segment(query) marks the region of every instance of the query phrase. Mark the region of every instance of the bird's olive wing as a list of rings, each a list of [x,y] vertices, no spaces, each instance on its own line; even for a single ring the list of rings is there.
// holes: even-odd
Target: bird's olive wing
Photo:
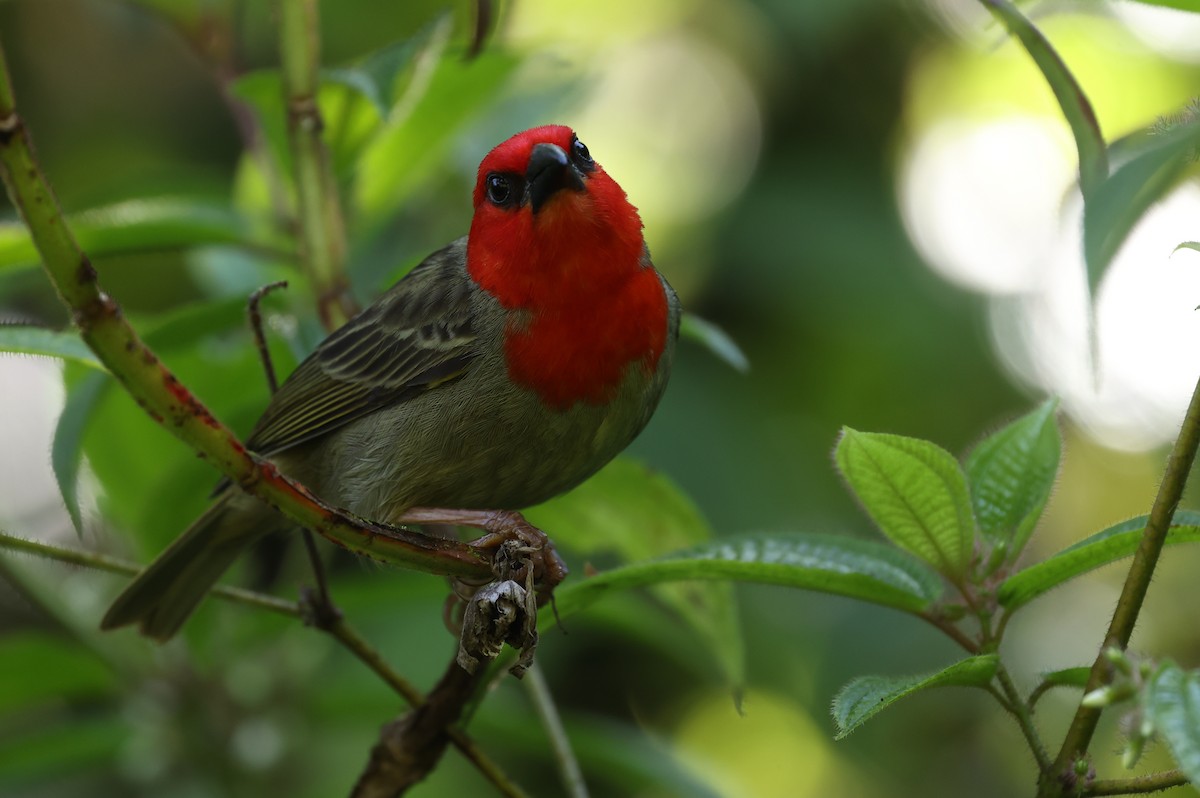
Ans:
[[[385,406],[401,402],[463,376],[476,354],[471,308],[471,282],[462,266],[463,248],[459,241],[427,258],[379,300],[326,339],[287,379],[274,396],[247,441],[248,448],[268,456],[318,437]]]

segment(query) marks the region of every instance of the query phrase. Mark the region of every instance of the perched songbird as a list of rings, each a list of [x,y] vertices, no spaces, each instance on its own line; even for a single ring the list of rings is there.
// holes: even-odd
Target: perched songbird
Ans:
[[[636,209],[568,126],[544,126],[520,133],[491,150],[478,169],[470,234],[433,253],[378,300],[322,342],[279,388],[246,442],[249,448],[273,461],[329,503],[371,520],[395,524],[414,520],[414,509],[517,510],[546,500],[579,484],[621,452],[648,423],[668,380],[680,313],[677,296],[652,265]],[[263,534],[288,526],[284,518],[232,485],[223,489],[211,507],[124,590],[101,622],[106,629],[137,622],[145,634],[162,640],[171,637],[236,557]]]

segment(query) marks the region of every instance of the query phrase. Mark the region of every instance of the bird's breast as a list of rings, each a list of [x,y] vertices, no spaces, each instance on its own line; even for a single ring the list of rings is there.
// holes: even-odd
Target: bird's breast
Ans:
[[[559,297],[545,305],[511,310],[504,332],[504,355],[511,380],[534,393],[548,406],[561,412],[577,404],[601,405],[615,400],[631,369],[653,374],[667,342],[669,304],[660,278],[652,268],[640,268],[627,279],[609,289],[606,296]]]

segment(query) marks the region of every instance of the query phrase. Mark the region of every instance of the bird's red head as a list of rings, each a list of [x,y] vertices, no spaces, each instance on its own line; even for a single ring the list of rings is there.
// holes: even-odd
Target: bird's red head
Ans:
[[[640,217],[620,186],[607,174],[568,126],[550,125],[523,131],[495,147],[481,162],[474,191],[474,213],[467,245],[467,269],[478,285],[527,321],[517,329],[511,325],[505,341],[509,370],[514,380],[538,392],[550,405],[564,407],[579,401],[602,402],[612,397],[629,363],[642,359],[652,369],[665,343],[667,309],[665,292],[645,253]]]

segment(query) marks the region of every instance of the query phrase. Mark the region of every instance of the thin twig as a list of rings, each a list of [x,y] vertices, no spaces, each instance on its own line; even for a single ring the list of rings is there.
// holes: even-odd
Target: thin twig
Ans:
[[[529,668],[523,681],[527,693],[550,740],[555,756],[566,793],[571,798],[588,798],[589,793],[580,767],[562,723],[547,682],[541,668],[535,661]]]
[[[0,548],[33,555],[47,559],[117,574],[132,576],[141,573],[143,566],[133,562],[101,553],[57,546],[33,540],[26,539],[0,532]],[[221,599],[297,618],[301,615],[298,603],[261,593],[222,585],[217,585],[210,590],[210,594]]]
[[[1172,770],[1126,779],[1096,780],[1084,789],[1082,796],[1126,795],[1131,794],[1143,794],[1157,792],[1189,783],[1188,777],[1178,770]]]
[[[1200,441],[1200,381],[1198,381],[1168,460],[1165,472],[1107,632],[1091,671],[1083,694],[1094,691],[1108,680],[1111,664],[1103,653],[1110,647],[1126,649],[1148,589],[1175,512],[1185,487]],[[1069,781],[1073,762],[1086,753],[1099,720],[1102,709],[1085,706],[1081,701],[1051,769],[1043,773],[1039,793],[1040,798],[1053,798],[1064,794],[1064,777]]]
[[[260,310],[260,302],[269,292],[289,286],[287,281],[279,281],[262,286],[251,293],[247,303],[247,310],[249,322],[256,346],[259,353],[270,394],[274,394],[278,389],[278,381],[262,326],[262,318]]]

